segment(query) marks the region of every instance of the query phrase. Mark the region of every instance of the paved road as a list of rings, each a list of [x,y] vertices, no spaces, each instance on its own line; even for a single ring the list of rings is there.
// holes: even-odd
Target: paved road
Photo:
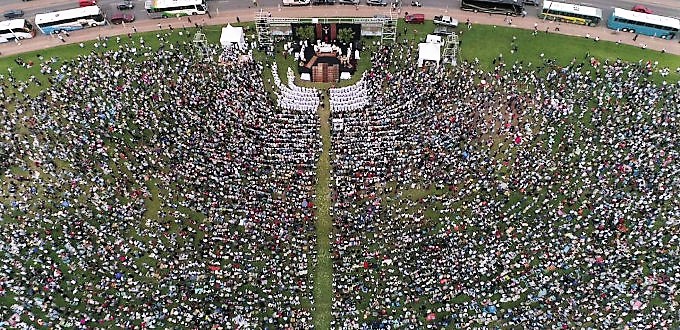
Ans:
[[[365,0],[361,0],[363,4],[356,9],[352,6],[338,5],[326,7],[309,6],[301,7],[279,7],[280,0],[258,0],[259,8],[264,8],[271,12],[273,16],[284,17],[359,16],[369,17],[375,14],[388,12],[389,8],[365,6]],[[561,23],[560,33],[579,36],[589,35],[593,37],[597,36],[604,40],[618,41],[639,46],[645,44],[649,49],[658,50],[664,49],[671,53],[680,54],[680,43],[676,40],[668,41],[642,36],[634,43],[631,35],[624,33],[617,34],[605,28],[603,23],[598,27],[593,28]],[[423,4],[423,8],[404,7],[403,11],[422,12],[428,17],[445,12],[463,21],[469,17],[473,23],[504,25],[503,16],[464,12],[459,9],[459,0],[420,0]],[[237,16],[245,21],[253,18],[255,9],[251,0],[207,0],[213,18],[202,16],[201,21],[206,24],[223,24],[227,22],[234,22]],[[77,7],[77,0],[35,0],[24,2],[17,0],[0,0],[0,12],[12,9],[24,9],[26,16],[31,20],[35,13]],[[605,9],[605,16],[614,5],[622,7],[631,7],[638,2],[661,14],[680,16],[680,0],[645,0],[639,1],[617,0],[587,0],[589,4]],[[31,40],[25,40],[19,45],[14,43],[0,44],[0,53],[7,55],[42,48],[51,47],[60,43],[55,37],[39,36]],[[130,33],[130,25],[126,28],[119,26],[108,26],[73,32],[67,41],[72,42],[94,39],[99,35],[108,36]],[[143,0],[132,0],[136,5],[134,11],[138,20],[134,23],[138,31],[157,29],[157,23],[181,25],[177,19],[152,20],[145,15]],[[529,15],[525,18],[515,18],[512,26],[531,29],[534,23],[539,23],[541,29],[548,27],[552,32],[554,23],[539,20],[536,15],[538,8],[528,7]],[[123,0],[100,0],[99,5],[109,13],[116,11],[115,4]],[[409,4],[410,0],[401,0]]]
[[[615,7],[630,8],[636,4],[642,4],[659,14],[669,16],[680,17],[680,1],[676,0],[586,0],[582,1],[566,0],[567,2],[580,3],[586,5],[590,5],[604,9],[604,16],[611,14],[611,8]],[[19,0],[0,0],[0,11],[4,12],[10,9],[23,9],[26,13],[26,17],[32,18],[37,13],[76,7],[78,6],[78,0],[35,0],[23,2]],[[240,9],[247,9],[252,7],[252,0],[208,0],[209,6],[213,12]],[[430,8],[455,9],[459,7],[460,0],[420,0],[425,8]],[[136,6],[134,11],[139,19],[146,19],[144,9],[144,0],[132,0]],[[104,9],[111,12],[116,11],[115,4],[122,0],[100,0],[99,5]],[[258,4],[262,7],[269,8],[275,8],[282,2],[279,0],[258,0]],[[529,14],[537,14],[539,8],[526,7]],[[360,1],[365,5],[365,0]],[[404,0],[405,3],[410,1]]]

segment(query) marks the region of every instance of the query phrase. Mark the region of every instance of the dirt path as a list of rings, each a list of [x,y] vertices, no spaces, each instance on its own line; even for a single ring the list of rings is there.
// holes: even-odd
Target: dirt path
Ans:
[[[650,49],[662,51],[664,48],[667,52],[680,55],[680,42],[673,40],[669,41],[640,35],[636,42],[632,40],[633,34],[608,30],[602,22],[599,27],[588,27],[570,24],[559,24],[561,34],[585,37],[587,33],[592,38],[596,38],[638,46],[646,45]],[[132,32],[134,26],[140,32],[144,31],[157,30],[160,23],[165,30],[171,24],[175,27],[190,26],[186,18],[178,19],[144,20],[123,26],[108,25],[103,27],[91,28],[72,33],[70,37],[66,38],[66,43],[76,43],[101,37],[120,35]],[[275,17],[349,17],[353,16],[368,17],[386,12],[385,8],[361,6],[357,9],[351,6],[344,6],[336,5],[329,7],[315,7],[311,6],[280,8],[265,8]],[[429,20],[435,15],[445,14],[453,16],[462,22],[469,18],[473,24],[508,25],[504,20],[505,16],[468,12],[457,9],[419,8],[413,12],[424,13]],[[63,43],[54,37],[40,35],[35,38],[23,41],[19,44],[13,43],[0,44],[0,54],[3,56],[52,47]],[[212,19],[205,16],[195,17],[193,21],[208,25],[235,23],[238,16],[241,21],[249,21],[254,19],[255,9],[245,9],[243,10],[231,10],[227,12],[212,13]],[[553,33],[557,23],[528,16],[524,18],[519,17],[513,18],[511,26],[526,29],[533,29],[536,22],[539,30],[543,31],[547,28]],[[404,6],[403,11],[408,11],[415,8]]]

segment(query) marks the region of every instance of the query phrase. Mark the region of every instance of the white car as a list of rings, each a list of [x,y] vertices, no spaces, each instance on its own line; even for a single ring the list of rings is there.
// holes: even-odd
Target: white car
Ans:
[[[283,7],[284,6],[299,6],[308,5],[310,4],[310,0],[282,0]]]
[[[367,0],[367,5],[372,6],[387,6],[387,1],[385,0]]]

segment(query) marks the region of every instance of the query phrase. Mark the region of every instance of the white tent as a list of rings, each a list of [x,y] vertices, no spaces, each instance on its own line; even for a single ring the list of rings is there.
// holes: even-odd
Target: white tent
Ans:
[[[442,44],[434,43],[421,43],[417,46],[419,47],[418,63],[418,67],[422,67],[424,61],[435,61],[437,65],[440,63],[441,57],[441,53],[440,49]]]
[[[240,49],[245,49],[246,47],[245,36],[242,27],[234,27],[229,24],[227,26],[222,28],[222,31],[220,39],[220,44],[225,48],[230,48],[233,44]]]

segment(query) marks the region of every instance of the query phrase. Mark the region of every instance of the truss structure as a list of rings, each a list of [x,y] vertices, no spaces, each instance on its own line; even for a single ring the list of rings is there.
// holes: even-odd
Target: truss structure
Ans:
[[[444,44],[444,48],[442,58],[443,63],[447,63],[455,66],[457,63],[457,59],[459,50],[459,46],[458,35],[454,32],[446,37]]]
[[[278,28],[290,26],[292,24],[327,24],[336,23],[370,25],[380,29],[381,37],[381,43],[386,44],[396,42],[397,32],[397,23],[401,6],[401,1],[395,3],[390,9],[388,14],[377,17],[368,18],[364,17],[349,17],[345,18],[339,17],[313,18],[293,18],[271,17],[265,12],[261,10],[256,13],[256,19],[255,19],[259,45],[263,49],[268,50],[272,45],[274,40],[272,31]]]
[[[381,42],[384,45],[396,42],[397,32],[397,23],[398,11],[393,7],[388,16],[384,18],[382,23]],[[400,4],[399,6],[399,12],[400,10]],[[401,2],[399,0],[399,5]]]
[[[272,19],[268,13],[261,9],[256,13],[255,21],[259,47],[263,50],[270,50],[273,44],[271,28],[271,23]]]
[[[207,39],[204,33],[200,30],[195,33],[193,41],[194,49],[198,57],[207,62],[211,60],[212,58],[209,47]]]

